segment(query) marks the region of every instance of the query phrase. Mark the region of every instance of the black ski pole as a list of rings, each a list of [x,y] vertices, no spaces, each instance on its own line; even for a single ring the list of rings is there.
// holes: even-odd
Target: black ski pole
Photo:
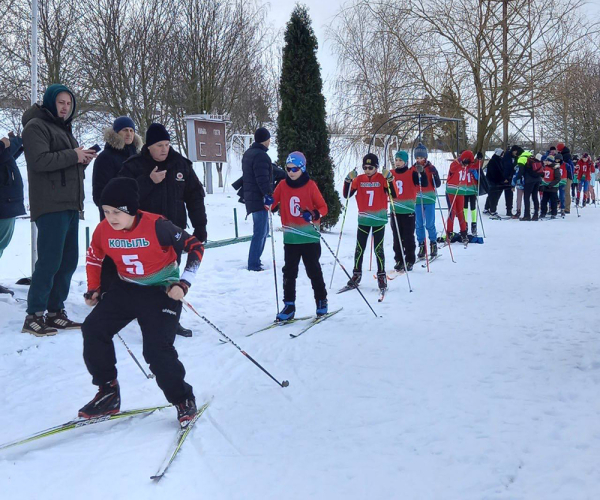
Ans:
[[[234,345],[237,349],[253,363],[259,368],[282,388],[289,386],[289,381],[285,380],[280,382],[274,377],[264,368],[246,352],[239,347],[232,339],[225,334],[209,320],[204,316],[199,314],[191,304],[183,299],[181,299],[182,303],[215,330],[229,342]]]
[[[130,355],[147,379],[151,379],[155,378],[155,374],[147,374],[146,372],[137,359],[124,340],[118,332],[117,335],[123,344]]]
[[[324,243],[340,267],[351,281],[352,278],[345,268],[341,262],[335,254],[329,245],[322,236],[321,239]],[[358,287],[354,289],[356,289],[363,299],[375,316],[375,317],[379,317],[365,297]],[[320,232],[316,225],[312,224],[316,231]]]

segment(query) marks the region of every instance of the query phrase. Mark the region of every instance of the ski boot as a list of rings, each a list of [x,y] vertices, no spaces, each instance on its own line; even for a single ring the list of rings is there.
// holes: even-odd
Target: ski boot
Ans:
[[[471,232],[473,236],[477,236],[477,224],[476,222],[472,222],[471,225]]]
[[[276,317],[276,321],[287,321],[293,319],[295,315],[295,301],[288,302],[284,301],[284,306],[283,310],[278,313]]]
[[[53,336],[57,334],[57,329],[48,325],[45,320],[43,313],[37,313],[35,314],[27,315],[22,329],[22,333],[29,333],[37,337],[42,337]]]
[[[351,279],[348,281],[347,286],[353,288],[358,288],[359,285],[362,277],[362,272],[357,270],[354,270]]]
[[[466,246],[469,242],[469,241],[466,229],[465,231],[460,231],[461,238],[461,242]]]
[[[52,328],[64,330],[79,329],[81,328],[82,324],[71,320],[67,317],[66,311],[64,309],[57,312],[48,312],[46,316],[46,325]]]
[[[507,212],[507,216],[509,216],[513,219],[516,220],[520,219],[521,211],[519,210],[517,210],[515,214],[512,214],[512,212]]]
[[[328,312],[328,303],[327,299],[316,300],[316,313],[317,317],[325,316]]]
[[[565,218],[565,214],[566,214],[565,210],[561,210],[560,212],[560,216],[563,218]]]
[[[385,291],[387,288],[387,277],[385,272],[378,272],[377,275],[378,286],[381,291]]]
[[[555,215],[551,215],[550,219],[553,220],[551,219],[555,219],[558,217]]]
[[[486,214],[491,215],[491,213],[489,209],[485,209],[483,212],[483,214]]]
[[[192,330],[184,327],[180,324],[178,324],[176,332],[176,336],[177,335],[188,338],[193,336],[193,334]]]
[[[417,255],[417,259],[420,260],[424,259],[426,255],[425,244],[424,242],[420,243],[419,244],[419,250]]]
[[[195,398],[190,398],[176,405],[177,411],[177,417],[180,423],[181,427],[185,428],[194,417],[198,411],[196,405]]]
[[[538,221],[539,219],[538,212],[536,211],[531,219],[533,221]]]
[[[115,379],[100,386],[96,395],[91,401],[79,410],[78,416],[88,419],[106,415],[110,415],[118,413],[120,410],[120,391],[117,379]]]
[[[438,247],[436,242],[432,242],[430,245],[430,257],[433,258],[437,256],[438,254]]]
[[[406,267],[406,271],[409,272],[407,271],[412,271],[414,266],[414,263],[407,262]]]
[[[397,272],[404,272],[405,270],[404,264],[403,261],[399,261],[395,264],[394,269]]]

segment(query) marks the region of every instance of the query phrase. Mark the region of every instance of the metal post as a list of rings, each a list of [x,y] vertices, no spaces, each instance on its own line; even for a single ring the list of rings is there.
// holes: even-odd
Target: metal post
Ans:
[[[503,148],[505,151],[508,147],[509,130],[508,79],[508,69],[509,65],[508,50],[508,0],[502,0],[502,19],[501,23],[502,29],[502,108],[503,130]]]
[[[38,0],[32,0],[32,22],[31,55],[31,105],[33,105],[37,102],[38,88],[38,70],[37,66],[38,52]],[[31,270],[32,276],[38,256],[37,249],[37,227],[34,222],[31,222]]]
[[[204,162],[205,174],[205,186],[207,194],[213,194],[212,172],[212,162]]]
[[[235,234],[235,238],[237,238],[239,237],[238,228],[237,213],[237,209],[235,208],[233,208],[234,214],[234,224]]]

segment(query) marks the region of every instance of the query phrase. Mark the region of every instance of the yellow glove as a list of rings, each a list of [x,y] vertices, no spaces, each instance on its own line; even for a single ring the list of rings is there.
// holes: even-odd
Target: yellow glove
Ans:
[[[358,174],[357,174],[356,170],[351,170],[347,175],[344,182],[351,183],[353,179],[357,177]]]
[[[390,170],[384,169],[382,170],[382,174],[386,180],[386,181],[391,182],[393,181],[393,175]]]

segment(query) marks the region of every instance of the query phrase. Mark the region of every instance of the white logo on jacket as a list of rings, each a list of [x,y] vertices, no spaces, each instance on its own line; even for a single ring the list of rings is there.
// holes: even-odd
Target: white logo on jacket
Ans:
[[[176,317],[177,313],[176,312],[171,310],[167,308],[165,308],[161,311],[164,313],[169,313],[167,314],[175,315]]]
[[[183,181],[185,180],[182,172],[178,172],[176,175],[176,180],[179,181]]]

